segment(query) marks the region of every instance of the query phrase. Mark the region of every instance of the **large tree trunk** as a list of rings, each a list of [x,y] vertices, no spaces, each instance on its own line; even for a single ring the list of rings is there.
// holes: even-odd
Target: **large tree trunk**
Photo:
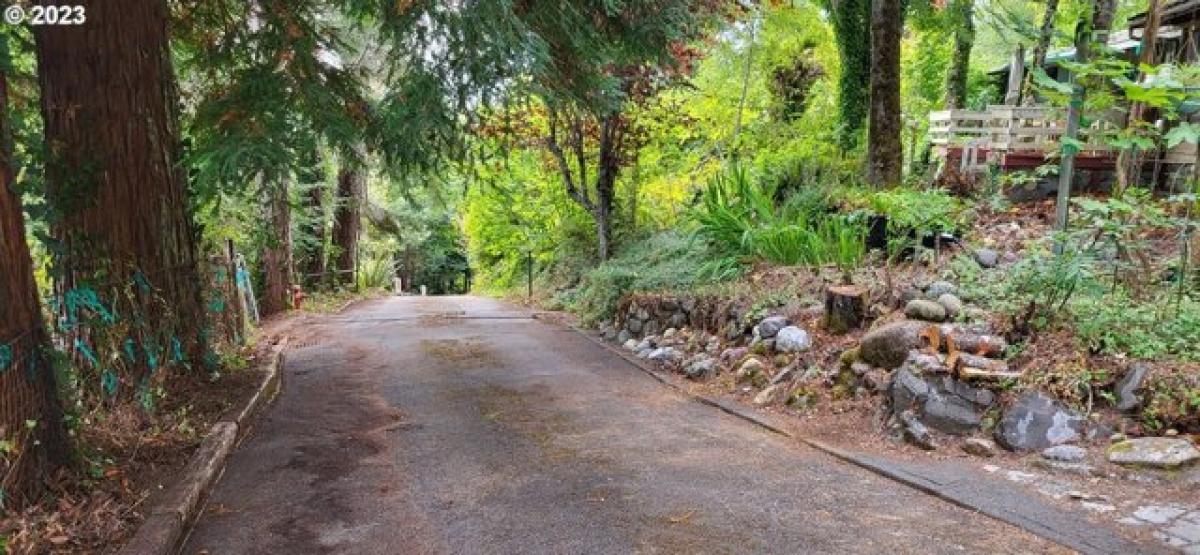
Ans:
[[[10,59],[0,59],[0,316],[0,441],[10,441],[16,448],[0,464],[0,491],[11,498],[5,504],[19,506],[40,494],[44,477],[68,462],[69,448],[54,373],[40,350],[48,347],[48,338],[43,325],[25,232],[20,200],[12,189],[11,139],[8,125],[7,76],[2,69],[10,66]],[[0,43],[0,56],[7,56],[7,45]],[[28,428],[25,422],[37,422],[36,427]]]
[[[1022,94],[1022,104],[1028,106],[1035,104],[1036,98],[1033,80],[1034,71],[1044,65],[1046,55],[1053,35],[1055,18],[1059,0],[1046,0],[1046,4],[1037,41],[1033,50],[1031,63],[1027,69]]]
[[[599,166],[596,184],[596,198],[593,215],[596,222],[598,238],[598,253],[601,260],[607,260],[611,254],[612,224],[612,214],[615,196],[615,184],[621,168],[621,154],[622,144],[625,133],[625,124],[620,115],[613,114],[602,119],[599,153]]]
[[[41,98],[47,148],[46,179],[47,199],[56,216],[52,230],[62,249],[55,262],[56,288],[61,293],[88,286],[130,322],[145,321],[133,338],[143,351],[175,352],[197,363],[207,349],[202,335],[207,318],[202,301],[195,230],[190,212],[185,176],[180,163],[177,93],[168,38],[168,8],[166,0],[93,0],[79,2],[86,8],[87,24],[35,26]],[[144,378],[155,364],[148,354],[127,364],[134,381]],[[90,330],[77,330],[86,341]],[[54,5],[50,0],[39,0],[39,4]]]
[[[267,316],[287,310],[291,305],[292,245],[290,227],[290,207],[288,197],[288,188],[286,180],[274,182],[264,178],[263,185],[266,198],[266,213],[271,228],[263,247],[262,260],[264,275],[264,290],[260,304],[261,315]]]
[[[325,187],[321,185],[313,185],[306,193],[304,197],[304,206],[308,218],[305,228],[305,234],[309,236],[310,243],[304,248],[300,270],[304,275],[301,280],[310,288],[322,282],[326,268],[325,259],[325,212],[324,203]]]
[[[362,211],[366,184],[364,175],[359,167],[344,167],[339,171],[338,178],[337,203],[335,211],[332,241],[339,251],[334,265],[334,283],[350,284],[355,282],[357,263],[358,242],[361,232]]]
[[[866,39],[870,34],[871,0],[837,0],[832,3],[832,23],[838,48],[841,71],[838,83],[839,107],[839,126],[838,135],[839,145],[847,151],[856,145],[868,112],[871,59],[869,43]]]
[[[949,15],[952,19],[952,23],[954,35],[954,48],[947,76],[945,102],[947,108],[960,109],[966,107],[967,97],[967,87],[970,56],[975,37],[975,28],[973,18],[973,8],[974,0],[953,0],[950,5]]]
[[[901,0],[873,0],[871,11],[871,47],[870,106],[868,136],[868,180],[877,187],[892,187],[900,184],[902,177],[902,155],[900,99],[900,47],[903,24],[903,15]]]

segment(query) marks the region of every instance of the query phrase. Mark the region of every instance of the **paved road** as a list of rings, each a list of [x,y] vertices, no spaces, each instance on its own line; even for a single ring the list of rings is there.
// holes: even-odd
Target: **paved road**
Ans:
[[[286,358],[284,392],[233,457],[184,551],[209,554],[393,553],[987,553],[1052,552],[1060,549],[1011,527],[926,496],[680,396],[574,332],[534,319],[500,302],[473,297],[399,298],[370,303],[307,327]]]

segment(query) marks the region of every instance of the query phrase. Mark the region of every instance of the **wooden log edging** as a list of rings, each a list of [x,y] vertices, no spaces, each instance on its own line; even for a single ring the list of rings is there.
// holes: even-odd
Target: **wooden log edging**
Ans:
[[[130,539],[117,553],[123,555],[164,555],[176,553],[200,513],[205,499],[222,474],[228,458],[249,430],[251,419],[268,405],[280,391],[284,354],[289,340],[286,336],[274,347],[263,381],[232,420],[217,421],[181,473],[181,479],[171,486],[148,511],[146,519]]]

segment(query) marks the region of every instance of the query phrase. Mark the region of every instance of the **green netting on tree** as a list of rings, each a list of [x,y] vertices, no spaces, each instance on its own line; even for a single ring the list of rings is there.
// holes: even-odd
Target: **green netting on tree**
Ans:
[[[182,349],[182,344],[178,337],[172,337],[171,342],[172,353],[172,357],[175,362],[184,362],[185,358]]]
[[[86,359],[93,368],[97,368],[99,366],[99,362],[96,356],[89,346],[80,338],[76,338],[74,343],[75,349],[78,352]]]
[[[124,353],[128,361],[132,363],[137,361],[136,342],[131,338],[126,338],[123,344]]]
[[[4,373],[10,368],[13,361],[13,349],[11,345],[0,346],[0,374]]]
[[[147,293],[151,290],[151,286],[145,275],[140,270],[133,273],[132,280],[143,293]]]
[[[104,392],[110,396],[114,395],[116,391],[119,382],[116,374],[110,370],[105,369],[101,374],[101,385]]]
[[[107,308],[93,289],[85,286],[71,289],[65,292],[62,297],[61,302],[57,299],[52,300],[52,308],[58,313],[62,308],[64,313],[62,324],[63,330],[72,330],[81,323],[80,314],[82,310],[87,310],[96,314],[106,323],[112,324],[116,321],[115,314]]]
[[[157,370],[159,366],[158,355],[158,347],[152,343],[147,343],[144,347],[145,353],[146,351],[147,365],[152,373]]]

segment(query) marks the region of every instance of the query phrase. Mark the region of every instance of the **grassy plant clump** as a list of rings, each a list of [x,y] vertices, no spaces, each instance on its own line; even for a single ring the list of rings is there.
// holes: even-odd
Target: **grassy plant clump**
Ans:
[[[696,234],[722,256],[722,260],[761,260],[784,265],[822,266],[835,265],[848,273],[861,263],[865,250],[866,227],[863,218],[831,212],[830,192],[819,189],[800,189],[778,203],[775,186],[765,186],[753,181],[743,169],[735,167],[711,180],[702,191],[699,204],[692,214],[696,227]]]

